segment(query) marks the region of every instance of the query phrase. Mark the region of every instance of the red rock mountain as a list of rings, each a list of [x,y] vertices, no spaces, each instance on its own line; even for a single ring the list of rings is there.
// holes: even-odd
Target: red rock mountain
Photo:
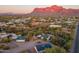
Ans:
[[[51,15],[55,16],[60,15],[73,16],[77,16],[75,15],[79,16],[79,9],[70,9],[72,8],[67,9],[61,6],[54,5],[49,7],[43,8],[36,8],[32,11],[31,15],[38,16],[53,16]]]
[[[32,11],[35,12],[58,12],[63,10],[64,8],[63,7],[54,5],[54,6],[43,8],[36,8]]]

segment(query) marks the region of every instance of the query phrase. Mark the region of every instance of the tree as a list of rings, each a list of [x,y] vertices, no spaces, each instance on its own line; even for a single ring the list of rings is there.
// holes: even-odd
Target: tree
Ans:
[[[1,40],[1,42],[6,43],[8,43],[12,41],[13,40],[9,38],[5,38]]]
[[[55,46],[51,48],[47,48],[43,51],[46,53],[66,53],[66,50],[63,48],[56,46]]]
[[[11,48],[9,46],[1,45],[0,44],[0,49],[5,50],[7,50]]]
[[[66,43],[65,48],[68,52],[71,47],[72,45],[72,40],[70,40]]]
[[[3,50],[7,50],[11,48],[9,46],[5,46],[4,45]]]

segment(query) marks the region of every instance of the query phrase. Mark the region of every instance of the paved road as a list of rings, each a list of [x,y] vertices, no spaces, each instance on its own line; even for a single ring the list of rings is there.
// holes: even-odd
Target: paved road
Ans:
[[[76,28],[75,38],[73,42],[73,45],[71,51],[73,53],[79,53],[79,23],[77,23]]]
[[[18,46],[18,47],[15,48],[10,50],[4,51],[2,52],[5,53],[18,53],[24,51],[28,49],[30,49],[35,46],[33,42],[27,42],[23,44]]]

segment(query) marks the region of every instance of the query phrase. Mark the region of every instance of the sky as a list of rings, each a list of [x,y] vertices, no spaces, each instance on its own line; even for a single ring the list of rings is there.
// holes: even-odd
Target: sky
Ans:
[[[44,7],[48,7],[52,5],[0,5],[0,13],[24,13],[22,14],[27,13],[28,13],[32,12],[34,8],[39,8],[39,7],[43,8]],[[65,8],[70,8],[79,9],[79,5],[61,5]]]

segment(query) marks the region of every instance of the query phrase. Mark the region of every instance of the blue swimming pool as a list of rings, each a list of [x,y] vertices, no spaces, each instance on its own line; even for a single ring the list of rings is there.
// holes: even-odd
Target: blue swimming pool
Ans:
[[[36,45],[37,50],[40,51],[44,50],[46,48],[52,48],[52,45],[48,43],[44,43],[46,44],[40,44]]]
[[[16,40],[23,40],[26,39],[22,36],[17,36]]]

